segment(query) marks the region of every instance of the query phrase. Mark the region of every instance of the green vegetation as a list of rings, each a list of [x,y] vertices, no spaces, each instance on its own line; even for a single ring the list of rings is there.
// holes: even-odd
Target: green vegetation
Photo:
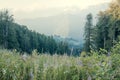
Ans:
[[[13,15],[10,14],[8,10],[3,10],[1,11],[0,12],[0,48],[5,49],[3,48],[8,49],[13,50],[11,49],[16,49],[17,51],[26,52],[30,54],[35,48],[36,50],[37,48],[38,52],[43,53],[48,53],[52,54],[57,53],[63,54],[68,52],[69,51],[68,44],[65,42],[64,41],[58,42],[54,40],[53,36],[47,36],[43,34],[41,34],[37,32],[29,30],[26,26],[17,24],[14,20]]]
[[[88,14],[87,17],[87,21],[85,25],[85,35],[84,33],[85,40],[85,44],[84,45],[85,49],[84,50],[88,52],[90,52],[90,51],[92,44],[91,45],[92,41],[92,31],[93,23],[93,19],[92,14]]]
[[[90,23],[91,21],[87,18],[86,24],[88,25],[85,25],[85,36],[84,41],[85,39],[85,43],[84,47],[86,52],[90,52],[91,51],[87,49],[101,50],[100,49],[100,48],[105,49],[109,51],[110,51],[111,47],[113,47],[116,43],[120,41],[120,4],[118,4],[119,2],[119,0],[115,0],[111,2],[109,6],[109,8],[104,11],[99,12],[99,13],[97,17],[98,19],[96,24],[91,27],[91,23]],[[90,13],[89,15],[86,17],[89,17]],[[89,22],[90,24],[87,23]],[[87,30],[86,28],[87,26]],[[86,45],[87,43],[87,47]]]
[[[111,3],[109,9],[103,11],[98,14],[98,20],[95,26],[92,22],[93,20],[92,14],[88,14],[86,19],[87,19],[85,27],[85,36],[84,34],[85,40],[84,48],[85,52],[80,53],[80,56],[75,57],[75,56],[64,54],[70,52],[68,44],[65,42],[58,42],[54,40],[53,36],[46,36],[37,32],[29,30],[26,26],[20,25],[14,22],[13,16],[6,10],[0,12],[0,80],[120,80],[120,3],[119,5],[120,0],[116,0],[119,1]],[[31,55],[27,54],[31,52]],[[24,54],[22,54],[26,52],[28,53]],[[71,52],[72,54],[72,50],[71,48]]]
[[[81,57],[74,57],[65,55],[61,56],[59,55],[55,55],[51,56],[47,54],[40,54],[39,56],[35,49],[32,53],[33,53],[31,56],[27,55],[19,55],[15,50],[11,52],[11,51],[4,50],[0,50],[0,80],[88,80],[119,80],[120,78],[120,57],[120,53],[119,51],[120,47],[120,43],[119,43],[112,48],[111,53],[108,57],[107,53],[106,55],[107,51],[102,49],[98,52],[91,51],[90,54],[92,55],[88,56],[87,56],[85,52],[81,53]],[[100,54],[103,53],[105,54]]]

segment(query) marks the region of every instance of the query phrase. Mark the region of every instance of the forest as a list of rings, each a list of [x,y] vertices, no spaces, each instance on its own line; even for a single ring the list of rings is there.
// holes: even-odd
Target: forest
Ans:
[[[108,51],[110,51],[111,47],[112,47],[117,43],[119,42],[120,38],[120,9],[119,0],[117,1],[119,2],[114,2],[110,3],[109,7],[108,9],[104,11],[100,11],[97,17],[98,19],[97,23],[95,24],[97,25],[93,25],[93,17],[91,13],[87,15],[86,20],[85,28],[84,39],[85,41],[84,46],[84,50],[88,52],[90,52],[90,50],[97,50],[104,49]]]
[[[33,31],[27,28],[27,26],[22,25],[15,23],[13,16],[13,15],[10,14],[8,10],[4,10],[0,11],[0,80],[119,80],[120,78],[120,0],[113,0],[109,5],[109,6],[106,10],[102,11],[101,10],[97,16],[97,19],[96,24],[93,24],[94,19],[92,13],[89,13],[86,17],[86,22],[84,26],[84,42],[82,52],[80,52],[78,56],[75,56],[71,55],[71,50],[69,46],[69,43],[65,41],[59,41],[59,42],[54,39],[53,36],[48,36],[44,34],[41,34],[35,31]]]
[[[47,53],[54,54],[56,53],[61,54],[68,53],[69,49],[68,47],[68,43],[64,41],[57,42],[53,37],[54,36],[47,36],[43,34],[37,33],[39,32],[33,31],[28,29],[27,26],[22,25],[15,23],[12,13],[11,15],[8,10],[5,9],[5,10],[0,11],[0,48],[4,49],[8,49],[11,50],[15,49],[20,52],[22,53],[24,52],[28,52],[26,53],[31,54],[31,52],[35,49],[37,49],[39,53]]]

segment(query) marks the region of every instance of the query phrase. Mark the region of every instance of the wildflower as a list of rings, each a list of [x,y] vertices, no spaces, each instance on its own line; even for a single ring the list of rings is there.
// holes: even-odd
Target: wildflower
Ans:
[[[69,73],[69,71],[65,71],[64,74]]]
[[[89,74],[89,76],[87,80],[92,80],[91,76]]]
[[[3,68],[2,71],[4,76],[6,73],[6,69]]]
[[[83,66],[83,65],[82,61],[78,60],[80,61],[77,61],[77,65],[82,66]]]
[[[33,71],[30,71],[29,76],[29,80],[34,80],[34,76],[32,72]]]
[[[22,56],[22,60],[25,61],[27,60],[27,55],[25,54],[23,55]]]

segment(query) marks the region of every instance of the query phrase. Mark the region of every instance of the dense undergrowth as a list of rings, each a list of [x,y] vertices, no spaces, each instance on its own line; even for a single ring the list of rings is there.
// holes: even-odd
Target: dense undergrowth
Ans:
[[[111,54],[107,55],[101,53],[107,53],[107,51],[106,50],[102,50],[98,52],[92,51],[91,50],[90,56],[87,56],[85,52],[84,51],[81,55],[81,57],[76,57],[64,55],[63,56],[55,55],[51,56],[47,54],[45,54],[37,55],[37,52],[35,51],[32,52],[34,53],[30,56],[24,55],[19,55],[19,53],[15,51],[0,50],[0,80],[119,80],[120,78],[120,44],[118,44],[113,48],[111,50]]]

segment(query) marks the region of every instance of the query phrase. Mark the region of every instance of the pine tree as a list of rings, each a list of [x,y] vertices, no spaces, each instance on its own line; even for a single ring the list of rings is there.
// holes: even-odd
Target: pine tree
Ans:
[[[92,45],[91,41],[92,43],[92,29],[93,23],[92,22],[93,18],[91,13],[89,14],[88,14],[86,19],[87,19],[85,26],[84,41],[85,39],[84,47],[85,51],[90,52],[90,50]]]
[[[8,38],[9,28],[11,24],[13,21],[13,15],[10,14],[8,10],[4,10],[0,12],[0,22],[1,32],[0,30],[1,34],[1,40],[2,38],[1,43],[2,44],[4,48],[8,48]]]

